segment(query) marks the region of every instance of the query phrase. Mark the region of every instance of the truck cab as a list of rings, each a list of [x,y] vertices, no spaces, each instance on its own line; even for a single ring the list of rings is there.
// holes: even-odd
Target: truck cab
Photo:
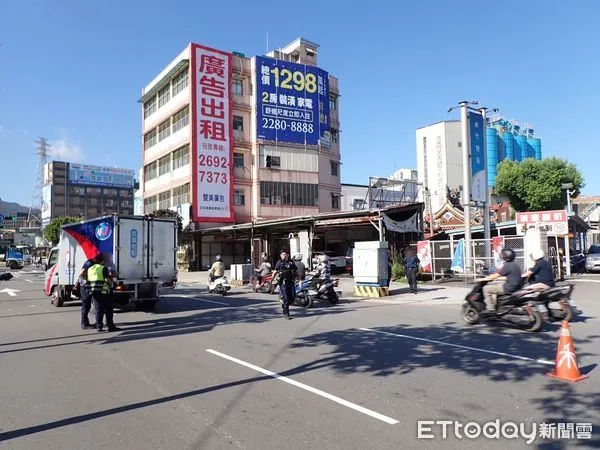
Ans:
[[[59,280],[58,275],[57,266],[59,254],[59,247],[52,248],[48,257],[44,265],[45,275],[44,290],[45,294],[49,296],[53,294],[54,289],[58,284]]]

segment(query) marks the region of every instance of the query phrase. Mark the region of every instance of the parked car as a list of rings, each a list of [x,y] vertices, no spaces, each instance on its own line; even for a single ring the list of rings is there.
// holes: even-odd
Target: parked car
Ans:
[[[323,254],[328,255],[329,259],[330,268],[332,273],[342,269],[343,271],[346,266],[346,257],[342,255],[341,257],[334,252],[328,251],[323,252],[313,252],[312,256],[312,260],[313,266],[318,264],[318,257]]]
[[[589,247],[586,257],[585,267],[587,272],[600,271],[600,244],[594,244]]]

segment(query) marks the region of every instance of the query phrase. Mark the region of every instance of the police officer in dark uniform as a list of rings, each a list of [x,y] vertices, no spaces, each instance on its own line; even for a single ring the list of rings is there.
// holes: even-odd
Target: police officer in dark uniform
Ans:
[[[295,293],[295,289],[294,285],[298,269],[294,262],[289,259],[289,253],[284,248],[280,253],[280,260],[276,263],[274,271],[280,275],[280,288],[282,299],[282,306],[284,317],[289,320],[291,319],[289,312],[289,306],[294,301]]]
[[[89,319],[89,313],[91,309],[92,299],[91,292],[89,291],[88,280],[88,269],[103,259],[101,253],[87,260],[82,267],[79,277],[79,282],[80,296],[82,301],[81,310],[81,329],[95,328],[95,325],[90,324]]]
[[[113,320],[113,304],[110,283],[112,283],[112,276],[108,268],[105,264],[105,257],[101,254],[95,260],[94,265],[87,269],[87,279],[90,287],[88,287],[96,309],[96,327],[98,332],[103,331],[103,319],[106,315],[106,322],[109,332],[120,331],[120,328],[116,327]]]
[[[417,294],[417,282],[416,277],[420,261],[416,254],[415,249],[410,248],[406,250],[405,255],[404,261],[406,278],[407,278],[410,288],[410,292]]]

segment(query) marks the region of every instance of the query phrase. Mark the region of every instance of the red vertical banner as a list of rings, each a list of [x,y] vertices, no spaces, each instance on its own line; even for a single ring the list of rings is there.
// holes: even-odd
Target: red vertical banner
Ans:
[[[503,266],[504,262],[502,258],[502,251],[504,247],[505,243],[503,236],[494,236],[491,241],[493,261],[493,264],[496,271],[498,270]]]
[[[192,186],[193,220],[197,222],[212,222],[225,223],[234,221],[233,194],[233,150],[232,95],[231,91],[232,75],[232,54],[192,43],[191,50],[191,84],[192,136],[191,140],[192,154]]]
[[[432,269],[431,262],[432,264],[431,251],[431,241],[419,241],[417,244],[417,256],[420,261],[420,265],[424,273],[431,273]]]

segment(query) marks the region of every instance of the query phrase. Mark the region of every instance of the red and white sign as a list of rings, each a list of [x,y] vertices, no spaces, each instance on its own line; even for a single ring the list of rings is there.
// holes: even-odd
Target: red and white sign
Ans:
[[[420,261],[420,265],[424,273],[432,273],[431,261],[432,263],[431,252],[431,241],[418,241],[417,244],[417,256]]]
[[[233,196],[233,137],[231,84],[232,80],[232,54],[195,44],[191,45],[192,131],[191,145],[192,149],[192,181],[193,221],[198,222],[214,222],[225,223],[234,221]]]
[[[568,218],[566,210],[554,210],[552,211],[520,212],[516,214],[517,230],[517,234],[522,235],[524,234],[526,229],[536,225],[546,229],[549,236],[560,236],[568,234]]]

